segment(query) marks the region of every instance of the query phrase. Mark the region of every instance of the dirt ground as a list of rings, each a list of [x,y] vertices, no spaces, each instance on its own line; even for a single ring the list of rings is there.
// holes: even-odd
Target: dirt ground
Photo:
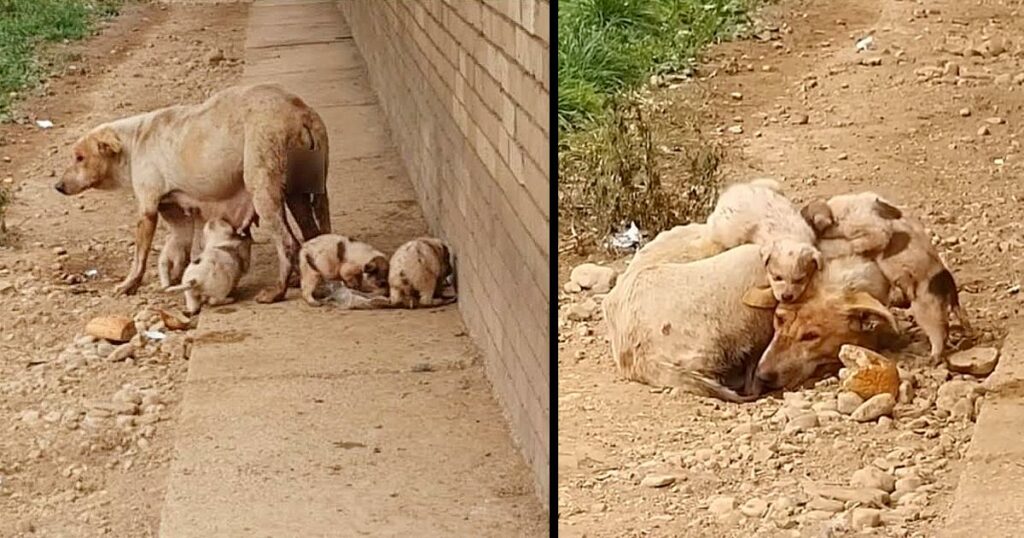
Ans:
[[[67,46],[65,57],[75,58],[60,74],[18,107],[20,123],[0,125],[0,180],[16,187],[16,199],[6,220],[14,235],[12,244],[0,248],[0,432],[0,536],[88,537],[92,536],[155,537],[189,350],[187,337],[172,333],[166,340],[140,346],[133,360],[108,361],[109,345],[82,340],[84,322],[97,315],[116,314],[132,316],[150,307],[176,304],[181,299],[157,292],[153,267],[139,296],[112,298],[109,289],[127,273],[132,242],[134,208],[130,192],[90,192],[75,198],[63,197],[51,186],[70,158],[69,144],[89,127],[103,121],[177,103],[202,101],[212,92],[235,82],[241,73],[246,8],[238,6],[175,7],[133,3],[91,40]],[[34,119],[50,119],[56,126],[45,131],[34,124]],[[162,231],[153,244],[162,245]]]
[[[759,14],[764,29],[759,38],[714,47],[694,80],[654,94],[668,111],[655,122],[671,126],[674,116],[699,108],[707,134],[727,146],[726,181],[762,176],[777,177],[794,200],[871,189],[899,203],[927,224],[958,281],[962,300],[979,335],[975,346],[1000,347],[1007,321],[1020,310],[1022,205],[1019,197],[1021,112],[1024,101],[1024,44],[1018,3],[1004,1],[973,2],[880,0],[867,2],[823,1],[782,1]],[[584,302],[586,295],[560,292],[559,364],[559,530],[570,536],[834,536],[860,533],[879,536],[932,536],[943,526],[973,427],[970,416],[957,416],[935,405],[942,387],[976,382],[921,363],[927,349],[921,334],[899,358],[904,371],[917,384],[916,412],[882,424],[861,424],[826,413],[819,416],[820,426],[799,432],[785,427],[794,410],[811,407],[820,413],[835,404],[837,388],[832,380],[784,401],[772,398],[750,405],[725,404],[618,380],[598,311],[590,321],[566,320],[566,306]],[[922,484],[884,510],[879,528],[851,530],[852,504],[830,503],[809,494],[805,484],[849,484],[853,471],[873,465],[896,477],[916,476]],[[645,476],[673,475],[675,483],[659,489],[640,485]],[[559,278],[565,284],[569,270],[583,259],[562,260]],[[873,35],[873,48],[857,53],[854,43]],[[621,269],[627,260],[591,256]],[[677,154],[669,149],[662,157],[671,169]]]

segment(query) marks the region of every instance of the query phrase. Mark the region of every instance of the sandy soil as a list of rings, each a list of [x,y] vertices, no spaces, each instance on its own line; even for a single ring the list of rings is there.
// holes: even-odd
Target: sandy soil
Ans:
[[[961,297],[978,332],[977,346],[1000,347],[1008,319],[1020,311],[1021,233],[1019,116],[1024,101],[1020,7],[1006,0],[967,4],[951,1],[908,2],[889,0],[862,3],[827,0],[823,2],[784,1],[761,14],[765,28],[761,38],[714,47],[693,81],[654,94],[668,109],[656,122],[670,126],[674,117],[699,108],[707,134],[729,147],[726,175],[731,182],[762,174],[778,178],[796,201],[870,188],[897,202],[927,223],[961,287]],[[934,536],[948,509],[974,423],[930,406],[921,416],[898,418],[889,427],[836,420],[802,432],[786,431],[784,415],[808,402],[820,409],[835,401],[836,385],[827,382],[788,401],[771,399],[752,405],[725,404],[618,380],[598,313],[591,321],[570,322],[563,314],[559,334],[559,529],[571,536],[826,536],[862,533],[881,536]],[[921,495],[892,505],[878,529],[851,530],[852,505],[827,506],[808,494],[803,484],[846,484],[859,467],[888,465],[889,474],[922,476]],[[926,347],[915,329],[913,345],[898,357],[918,385],[918,403],[934,402],[940,387],[961,379],[920,363]],[[662,489],[641,486],[642,478],[659,473],[674,474],[676,483]],[[707,508],[720,496],[732,497],[738,508],[716,515]],[[581,303],[584,296],[562,292],[560,306]],[[853,44],[871,34],[874,48],[858,53]],[[560,282],[567,282],[569,269],[582,259],[560,267]],[[595,258],[621,268],[626,261]],[[764,500],[767,512],[753,516],[759,503]],[[753,433],[741,425],[758,423]],[[664,155],[672,169],[674,153]]]
[[[154,306],[175,304],[181,299],[157,292],[152,271],[138,296],[114,299],[108,291],[127,271],[131,251],[134,207],[129,192],[89,193],[73,199],[61,196],[51,186],[70,158],[69,144],[87,128],[99,122],[181,102],[197,102],[237,80],[240,74],[246,8],[240,6],[172,7],[151,4],[129,6],[122,15],[106,24],[98,37],[66,47],[72,63],[19,107],[19,123],[0,126],[0,179],[17,188],[16,199],[7,220],[14,234],[13,243],[0,249],[0,432],[0,536],[88,537],[102,535],[124,537],[155,536],[188,354],[187,337],[172,333],[164,342],[150,342],[133,360],[109,362],[109,346],[80,340],[84,323],[95,315],[116,314],[132,316]],[[33,124],[35,119],[51,119],[56,127],[44,131]],[[111,411],[111,404],[130,407],[127,414]],[[214,50],[222,50],[225,60],[211,62]],[[153,244],[162,245],[162,231]],[[94,268],[97,276],[84,275]]]

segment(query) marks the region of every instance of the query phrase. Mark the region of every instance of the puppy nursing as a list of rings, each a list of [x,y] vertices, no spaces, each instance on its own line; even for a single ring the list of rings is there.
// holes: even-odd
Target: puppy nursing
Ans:
[[[233,302],[231,295],[241,278],[248,270],[251,257],[251,238],[238,235],[233,227],[224,220],[217,219],[206,223],[203,230],[204,247],[200,255],[185,269],[182,279],[182,283],[176,286],[168,287],[166,291],[184,291],[187,311],[191,314],[198,313],[204,303],[213,306],[227,304]]]
[[[759,244],[773,294],[779,302],[788,303],[797,301],[803,294],[811,278],[823,266],[821,254],[815,245],[817,235],[794,206],[781,192],[780,186],[774,180],[762,179],[748,183],[734,185],[723,192],[707,222],[713,242],[726,249],[749,243]]]

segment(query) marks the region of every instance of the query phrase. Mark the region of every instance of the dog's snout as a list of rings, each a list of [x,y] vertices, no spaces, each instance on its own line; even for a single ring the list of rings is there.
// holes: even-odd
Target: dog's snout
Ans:
[[[55,183],[54,187],[56,191],[62,194],[67,194],[66,189],[66,187],[63,181],[62,181]]]
[[[771,389],[778,388],[779,377],[778,373],[774,371],[764,371],[759,369],[756,374],[758,379],[764,387]]]
[[[788,292],[784,292],[782,295],[782,301],[787,302],[791,302],[794,298],[792,293]]]

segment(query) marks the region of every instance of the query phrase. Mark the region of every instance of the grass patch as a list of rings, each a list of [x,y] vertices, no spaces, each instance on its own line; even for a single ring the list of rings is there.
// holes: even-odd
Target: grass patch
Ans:
[[[712,208],[720,187],[719,166],[724,156],[722,149],[701,137],[699,118],[668,118],[675,123],[668,132],[659,131],[654,125],[665,122],[638,91],[652,74],[678,72],[693,63],[703,45],[734,37],[749,26],[748,11],[764,0],[561,0],[558,4],[559,232],[563,241],[581,253],[603,242],[604,238],[633,222],[649,237],[672,226],[704,219]],[[666,137],[676,147],[669,159],[663,150]]]
[[[560,131],[576,128],[602,116],[609,107],[609,101],[621,92],[635,89],[653,73],[677,71],[691,63],[701,47],[714,41],[733,36],[748,22],[747,13],[757,0],[563,0],[558,3],[558,113]]]
[[[16,95],[12,94],[39,82],[46,71],[37,54],[41,45],[69,40],[79,39],[90,34],[95,23],[98,19],[116,14],[122,0],[0,0],[0,113],[7,111]]]

